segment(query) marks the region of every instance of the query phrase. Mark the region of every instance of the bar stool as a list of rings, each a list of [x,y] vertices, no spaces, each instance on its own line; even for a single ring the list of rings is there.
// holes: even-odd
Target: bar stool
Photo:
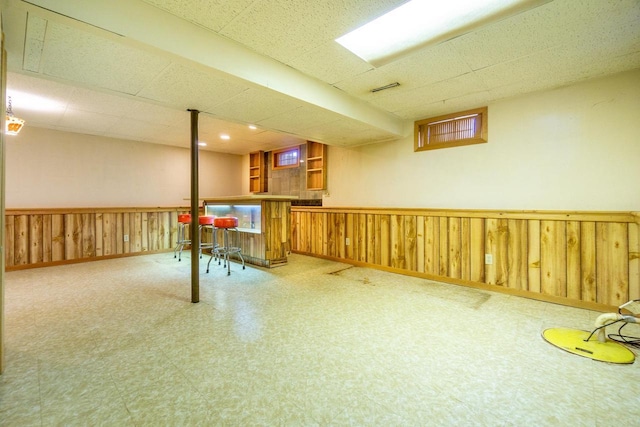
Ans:
[[[181,261],[181,254],[183,249],[185,245],[189,245],[192,241],[186,238],[186,227],[190,224],[191,220],[191,214],[178,214],[177,237],[177,244],[174,250],[174,258],[178,257],[178,260]]]
[[[199,250],[200,258],[202,258],[202,253],[203,249],[213,249],[215,246],[215,231],[214,224],[215,216],[211,215],[203,215],[199,217],[199,226],[200,242],[200,246]],[[203,242],[202,239],[203,235],[202,231],[206,229],[211,229],[212,242]]]
[[[230,266],[229,255],[234,254],[238,254],[242,262],[242,268],[245,269],[245,262],[239,246],[231,246],[230,231],[235,231],[236,235],[236,244],[239,244],[238,217],[219,217],[214,219],[214,233],[220,230],[223,232],[223,246],[215,246],[212,250],[211,257],[208,263],[206,272],[209,273],[209,265],[214,257],[215,255],[218,259],[218,264],[221,264],[220,258],[224,259],[227,270],[227,274],[230,275]]]

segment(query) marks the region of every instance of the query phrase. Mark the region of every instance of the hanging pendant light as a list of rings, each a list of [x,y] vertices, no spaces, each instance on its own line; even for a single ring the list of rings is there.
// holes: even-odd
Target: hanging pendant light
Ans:
[[[5,133],[8,135],[17,135],[21,130],[25,122],[23,119],[18,118],[13,115],[11,100],[11,97],[8,97],[8,106],[6,112],[6,126]]]

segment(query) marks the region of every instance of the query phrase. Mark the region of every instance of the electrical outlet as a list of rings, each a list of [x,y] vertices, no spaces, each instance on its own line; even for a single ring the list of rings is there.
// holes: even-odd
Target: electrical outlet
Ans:
[[[346,247],[347,246],[351,245],[350,244],[350,238],[347,237],[345,240]]]
[[[125,234],[123,237],[124,241],[125,242],[129,242],[129,235]]]
[[[485,264],[489,265],[493,264],[493,259],[492,254],[485,254]]]

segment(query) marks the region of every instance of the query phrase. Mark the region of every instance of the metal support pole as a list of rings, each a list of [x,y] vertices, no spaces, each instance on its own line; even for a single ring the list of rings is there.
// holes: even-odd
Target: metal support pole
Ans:
[[[191,295],[192,303],[199,303],[199,270],[200,240],[199,217],[199,192],[198,183],[199,172],[198,168],[199,162],[198,135],[198,117],[199,111],[189,109],[191,116],[191,191],[190,199],[191,201],[191,223],[190,227],[191,235]]]

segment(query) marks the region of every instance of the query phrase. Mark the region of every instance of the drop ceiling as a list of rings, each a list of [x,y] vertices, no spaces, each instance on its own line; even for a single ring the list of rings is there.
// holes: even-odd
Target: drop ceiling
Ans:
[[[287,147],[311,140],[347,147],[389,141],[411,134],[414,120],[485,105],[497,100],[561,86],[640,67],[640,2],[636,0],[535,0],[535,8],[436,45],[426,47],[376,69],[335,42],[336,38],[402,4],[405,0],[230,0],[226,1],[194,0],[0,0],[8,61],[7,87],[15,115],[25,119],[28,126],[185,147],[190,143],[189,109],[199,109],[200,140],[206,142],[208,150],[237,154]],[[371,89],[399,81],[401,86],[372,94]],[[232,137],[227,141],[219,139],[224,132]]]

